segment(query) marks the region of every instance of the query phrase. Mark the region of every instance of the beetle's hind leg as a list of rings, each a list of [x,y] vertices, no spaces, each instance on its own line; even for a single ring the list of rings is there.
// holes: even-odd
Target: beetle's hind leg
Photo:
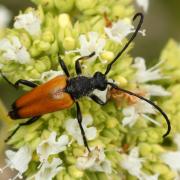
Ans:
[[[37,86],[38,85],[32,82],[27,80],[23,80],[21,79],[15,82],[15,84],[13,84],[0,70],[0,73],[3,79],[9,84],[13,87],[17,89],[19,86],[19,84],[22,84],[27,86],[33,88]]]
[[[20,127],[32,124],[33,123],[39,119],[40,117],[41,116],[37,116],[35,117],[34,117],[23,123],[19,124],[17,128],[6,138],[5,142],[8,142],[19,129]]]
[[[32,88],[38,87],[36,86],[38,85],[30,81],[21,79],[15,82],[17,83],[14,84],[17,89],[19,86],[19,84],[22,84]]]
[[[80,103],[76,102],[77,112],[77,118],[81,132],[83,139],[83,141],[85,146],[88,150],[90,153],[90,149],[88,145],[86,136],[84,130],[82,126],[82,115],[79,104]]]
[[[90,55],[81,57],[76,60],[75,64],[75,68],[77,75],[83,74],[82,73],[82,68],[81,70],[80,60],[86,60],[90,58],[95,55],[95,52],[91,53]]]

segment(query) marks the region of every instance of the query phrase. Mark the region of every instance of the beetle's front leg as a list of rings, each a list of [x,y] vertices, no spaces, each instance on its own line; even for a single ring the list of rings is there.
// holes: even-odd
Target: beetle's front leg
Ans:
[[[59,54],[58,53],[58,57],[59,63],[62,69],[68,78],[69,76],[70,78],[70,75],[66,65],[62,59],[61,58]]]
[[[90,55],[81,57],[77,59],[75,63],[75,67],[77,75],[83,74],[82,73],[82,68],[81,70],[80,60],[85,60],[90,58],[95,55],[95,52],[91,53]]]

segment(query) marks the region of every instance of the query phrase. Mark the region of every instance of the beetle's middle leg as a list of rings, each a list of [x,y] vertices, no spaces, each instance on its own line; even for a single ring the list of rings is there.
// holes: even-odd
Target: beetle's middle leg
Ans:
[[[27,121],[18,125],[18,127],[6,138],[5,142],[9,141],[12,137],[19,129],[20,127],[32,124],[33,123],[39,119],[41,117],[39,116],[35,116],[37,117],[33,117]]]
[[[97,96],[93,94],[92,93],[89,97],[95,102],[100,105],[105,105],[107,102],[108,101],[104,102]]]
[[[84,144],[85,146],[88,150],[90,153],[90,149],[87,142],[86,136],[84,130],[82,126],[82,115],[79,104],[80,103],[76,102],[77,112],[77,118],[81,132],[83,139]]]

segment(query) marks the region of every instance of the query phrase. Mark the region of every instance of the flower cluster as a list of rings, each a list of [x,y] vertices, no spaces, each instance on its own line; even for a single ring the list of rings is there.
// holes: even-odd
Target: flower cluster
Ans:
[[[7,164],[1,171],[2,172],[8,167],[19,172],[13,179],[25,177],[29,179],[41,180],[45,179],[50,180],[55,177],[60,180],[79,179],[100,179],[108,180],[131,179],[150,180],[179,178],[180,150],[179,144],[180,122],[179,92],[180,88],[178,84],[180,77],[179,65],[180,53],[180,46],[174,40],[170,40],[162,53],[158,64],[150,68],[146,66],[145,60],[141,57],[132,58],[129,53],[131,45],[114,65],[107,78],[114,81],[118,85],[154,101],[163,108],[171,120],[173,129],[169,138],[163,140],[162,136],[166,129],[166,125],[161,115],[149,104],[124,93],[113,90],[98,91],[94,92],[105,102],[108,98],[108,102],[103,108],[85,97],[81,99],[80,104],[83,114],[82,124],[91,152],[84,147],[81,132],[78,124],[74,106],[70,109],[44,115],[39,120],[28,126],[22,126],[7,143],[17,151],[6,150]],[[59,54],[69,69],[71,75],[75,77],[75,60],[81,56],[85,56],[95,52],[95,56],[82,63],[83,75],[90,76],[97,71],[104,72],[108,63],[112,61],[119,50],[123,48],[128,38],[135,30],[131,19],[135,11],[132,0],[100,1],[94,0],[32,0],[39,7],[35,9],[29,8],[14,18],[14,28],[4,30],[0,35],[0,71],[13,83],[20,79],[30,80],[39,84],[43,83],[58,75],[64,74],[58,63]],[[137,0],[137,4],[147,11],[148,7],[148,0]],[[139,34],[144,39],[145,31],[141,30]],[[16,128],[12,127],[11,131]]]

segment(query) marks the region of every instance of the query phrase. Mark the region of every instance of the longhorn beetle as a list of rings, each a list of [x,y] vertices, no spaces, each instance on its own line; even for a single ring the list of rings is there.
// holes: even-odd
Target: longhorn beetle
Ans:
[[[34,83],[30,81],[20,79],[14,84],[11,82],[1,73],[2,77],[10,84],[17,88],[21,84],[34,88],[22,96],[15,101],[12,106],[12,110],[9,112],[9,116],[13,119],[31,118],[25,122],[20,124],[11,134],[6,140],[7,141],[14,135],[21,126],[25,126],[31,124],[39,119],[43,115],[47,113],[54,112],[60,110],[70,108],[75,102],[77,113],[77,118],[83,139],[84,144],[89,151],[90,151],[84,130],[82,126],[82,116],[80,106],[78,102],[78,99],[84,96],[87,96],[100,105],[104,105],[108,102],[104,102],[92,92],[96,89],[102,91],[106,89],[108,85],[115,89],[133,96],[145,101],[155,107],[164,117],[166,121],[168,127],[167,132],[162,136],[164,137],[168,135],[171,129],[171,125],[169,120],[165,112],[158,106],[151,101],[139,95],[119,87],[113,83],[108,81],[106,77],[110,71],[113,65],[127,48],[137,35],[140,29],[143,22],[144,17],[142,13],[138,13],[134,16],[133,21],[139,17],[139,22],[135,31],[129,41],[125,45],[124,47],[108,65],[106,70],[104,74],[100,72],[95,72],[93,76],[89,77],[83,76],[80,63],[81,60],[85,60],[95,55],[95,52],[94,52],[88,56],[81,57],[75,61],[75,68],[77,76],[71,78],[67,68],[63,60],[59,57],[59,62],[65,74],[58,76],[39,86]]]

